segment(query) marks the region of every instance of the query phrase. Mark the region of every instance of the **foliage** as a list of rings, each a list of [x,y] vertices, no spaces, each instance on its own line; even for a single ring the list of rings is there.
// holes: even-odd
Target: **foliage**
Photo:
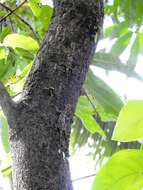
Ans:
[[[118,152],[112,156],[106,164],[107,165],[104,165],[98,173],[95,180],[93,184],[93,189],[107,190],[111,189],[109,190],[138,190],[143,187],[143,161],[142,163],[143,157],[143,150],[137,150],[131,149],[133,150],[123,150]]]
[[[126,72],[128,76],[136,75],[138,79],[143,80],[134,73],[133,72],[136,66],[137,61],[139,54],[142,54],[142,49],[143,31],[142,33],[143,16],[141,12],[143,5],[143,1],[127,1],[129,0],[122,1],[114,0],[113,4],[107,5],[106,7],[106,11],[108,15],[112,15],[113,22],[114,24],[106,29],[105,30],[105,36],[108,37],[109,35],[111,40],[118,37],[111,49],[112,56],[119,56],[127,46],[130,46],[130,52],[129,57],[124,67],[123,72]],[[116,190],[126,190],[130,189],[137,190],[141,189],[143,186],[142,163],[142,150],[134,149],[125,150],[119,151],[113,155],[99,171],[96,176],[93,184],[92,189],[109,190],[107,189]],[[113,134],[112,139],[122,142],[126,142],[139,140],[141,143],[143,138],[142,127],[142,100],[137,101],[133,100],[127,103],[121,110],[117,120]],[[121,67],[122,63],[118,60],[117,67],[122,73],[122,69]],[[115,70],[115,64],[112,66],[113,70]]]
[[[143,114],[142,116],[143,110],[143,101],[141,100],[131,100],[133,101],[129,101],[126,106],[123,107],[119,115],[114,131],[112,139],[114,140],[125,141],[131,141],[142,140],[143,138],[143,127],[142,129],[143,123]]]
[[[96,132],[98,132],[101,136],[105,136],[104,132],[100,127],[96,121],[93,114],[94,114],[94,110],[91,105],[87,98],[83,96],[81,96],[78,103],[75,114],[82,122],[84,127],[91,133],[94,134]]]
[[[19,34],[13,34],[15,33],[11,34],[10,34],[5,37],[3,41],[4,42],[0,44],[1,47],[5,47],[5,48],[9,47],[15,49],[15,48],[19,48],[24,49],[28,51],[37,51],[39,49],[39,45],[38,44],[35,40],[30,37]]]
[[[124,150],[120,151],[113,155],[97,174],[97,175],[93,184],[93,190],[96,189],[107,190],[109,189],[114,190],[118,189],[119,190],[130,190],[128,189],[138,190],[143,187],[143,161],[142,163],[143,155],[143,150],[131,150],[127,149],[129,150]],[[124,141],[139,140],[143,139],[142,126],[142,121],[143,117],[142,112],[142,107],[143,101],[129,101],[122,109],[119,115],[113,135],[113,139],[115,139],[119,141]]]

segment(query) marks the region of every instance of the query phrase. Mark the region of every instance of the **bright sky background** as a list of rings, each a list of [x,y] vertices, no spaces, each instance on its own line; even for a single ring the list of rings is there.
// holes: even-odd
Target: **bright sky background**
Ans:
[[[51,6],[53,5],[53,4],[52,0],[41,0],[41,2],[43,5],[47,5],[47,4]]]

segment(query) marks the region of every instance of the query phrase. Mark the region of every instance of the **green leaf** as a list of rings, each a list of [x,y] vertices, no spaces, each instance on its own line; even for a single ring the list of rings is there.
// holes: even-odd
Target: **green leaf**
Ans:
[[[9,140],[8,125],[7,121],[2,112],[0,112],[0,119],[1,133],[2,142],[6,152],[8,153],[10,150]]]
[[[138,140],[143,139],[143,100],[132,100],[128,102],[122,109],[117,120],[117,122],[114,130],[112,139],[114,140],[126,142],[130,141],[134,141]]]
[[[85,84],[85,88],[90,95],[94,98],[97,103],[97,106],[100,106],[103,111],[107,114],[108,114],[109,118],[111,118],[111,120],[116,120],[119,113],[123,105],[123,103],[118,95],[102,80],[98,77],[94,75],[92,71],[90,70],[87,76]],[[100,112],[99,113],[100,115]]]
[[[132,36],[132,32],[130,31],[126,33],[119,38],[112,47],[110,51],[111,51],[111,53],[119,56],[125,49],[129,44]]]
[[[116,22],[114,25],[113,25],[105,29],[104,33],[106,38],[109,37],[110,39],[117,38],[118,38],[128,32],[128,27],[127,22],[123,21],[123,22],[117,24]]]
[[[41,7],[40,0],[28,0],[28,1],[30,5],[30,7],[33,13],[36,17],[39,17],[40,16],[42,12]]]
[[[30,7],[34,15],[34,22],[33,22],[35,30],[39,35],[42,39],[45,34],[50,23],[52,14],[53,12],[53,8],[47,5],[42,5],[40,0],[28,0],[29,4]]]
[[[47,17],[51,17],[52,13],[52,8],[50,6],[46,5],[42,5],[40,0],[28,0],[30,7],[33,13],[36,17],[41,17],[42,18]]]
[[[7,58],[1,66],[2,66],[2,70],[0,70],[0,80],[4,83],[13,75],[16,73],[16,69],[15,60],[16,59],[15,54],[13,49],[9,48],[9,49],[8,53]]]
[[[131,149],[133,150],[123,150],[118,152],[111,157],[108,161],[101,169],[97,174],[92,187],[92,190],[138,190],[143,187],[143,150],[135,150]]]
[[[7,62],[3,59],[1,60],[0,61],[0,80],[1,78],[6,71],[8,66],[6,63]]]
[[[105,13],[108,15],[112,14],[114,11],[114,6],[112,5],[107,5],[106,3],[105,9]]]
[[[140,44],[139,35],[137,34],[135,39],[131,47],[130,54],[129,58],[127,62],[128,69],[130,72],[134,70],[136,66],[137,61],[140,50]],[[141,45],[142,47],[142,44]]]
[[[114,17],[117,22],[118,22],[118,15],[119,17],[118,12],[118,7],[120,0],[114,0],[114,7],[113,5],[114,9]]]
[[[4,177],[10,177],[12,174],[12,167],[10,166],[7,167],[2,169],[1,171]]]
[[[11,34],[7,35],[4,39],[3,43],[0,45],[2,46],[14,48],[20,48],[30,51],[37,51],[39,49],[39,45],[38,45],[37,41],[36,41],[32,38],[31,37],[19,34]]]
[[[8,26],[4,27],[3,27],[0,33],[0,41],[4,41],[3,40],[6,36],[12,32],[12,29]]]
[[[11,96],[13,96],[18,93],[22,92],[25,81],[28,74],[32,66],[33,62],[32,62],[26,66],[25,67],[22,71],[22,72],[17,75],[15,75],[12,77],[10,77],[10,78],[7,83],[6,83],[8,87],[7,90]]]
[[[137,34],[139,46],[139,53],[142,54],[143,52],[143,45],[142,47],[143,41],[143,32],[140,32]]]
[[[7,55],[6,52],[7,51],[3,48],[0,48],[0,60],[5,59]]]
[[[87,96],[80,96],[79,100],[78,101],[77,107],[76,108],[76,112],[81,112],[82,111],[87,113],[91,115],[95,114],[94,113],[94,111],[90,103],[86,97]]]
[[[76,113],[75,111],[76,116],[80,118],[84,126],[90,133],[95,134],[93,133],[98,132],[101,136],[105,136],[104,132],[100,127],[96,121],[93,116],[94,112],[93,108],[91,107],[90,103],[85,96],[81,96],[79,100],[76,108]]]

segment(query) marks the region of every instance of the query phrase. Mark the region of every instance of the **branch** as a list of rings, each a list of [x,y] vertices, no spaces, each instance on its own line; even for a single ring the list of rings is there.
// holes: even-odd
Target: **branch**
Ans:
[[[21,19],[21,23],[22,22],[30,29],[37,40],[39,40],[39,39],[36,33],[30,24],[21,17],[14,12],[12,11],[14,10],[12,10],[8,7],[2,3],[0,3],[1,6],[7,10],[11,12],[9,13],[11,13],[16,16],[20,21]]]
[[[96,176],[96,174],[91,174],[93,175],[90,175],[79,178],[78,178],[71,181],[74,182],[86,179],[92,177]]]
[[[0,20],[0,23],[4,21],[6,18],[15,13],[16,9],[17,10],[24,5],[27,1],[28,0],[26,0],[22,2],[19,6],[14,9]]]
[[[15,104],[12,100],[6,89],[0,80],[0,104],[4,113],[6,116],[6,117],[10,119],[14,112],[15,108]]]

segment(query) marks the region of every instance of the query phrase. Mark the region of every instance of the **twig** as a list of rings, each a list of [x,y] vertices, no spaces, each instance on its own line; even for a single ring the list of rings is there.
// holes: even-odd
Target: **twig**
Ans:
[[[86,176],[72,180],[72,182],[74,182],[86,179],[92,177],[96,176],[95,172],[94,174]]]
[[[39,41],[39,38],[34,30],[30,24],[21,17],[14,12],[12,11],[14,10],[12,10],[8,7],[2,3],[0,3],[1,6],[7,10],[11,12],[9,13],[12,13],[14,15],[26,25],[28,26],[26,27],[30,27],[29,28],[32,32],[36,39]]]
[[[28,0],[26,0],[22,2],[19,6],[14,9],[0,20],[0,23],[6,19],[8,17],[13,14],[14,14],[14,12],[24,5],[27,1]]]

